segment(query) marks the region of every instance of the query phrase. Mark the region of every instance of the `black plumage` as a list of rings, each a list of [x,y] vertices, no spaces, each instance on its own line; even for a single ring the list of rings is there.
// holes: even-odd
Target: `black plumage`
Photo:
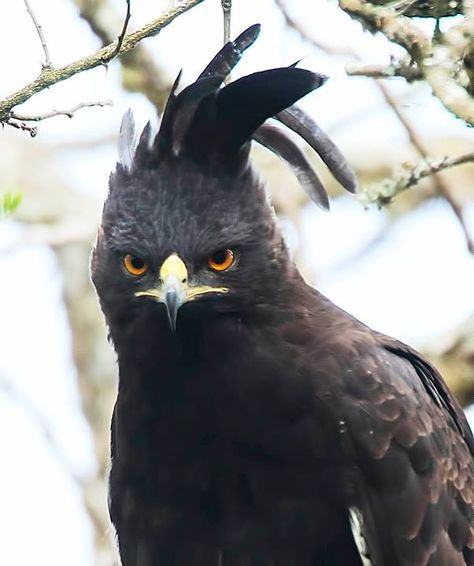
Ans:
[[[273,117],[307,141],[346,188],[355,191],[355,174],[329,138],[305,115],[290,105],[323,83],[325,78],[295,67],[259,72],[222,87],[224,78],[259,34],[255,25],[217,55],[194,84],[179,92],[176,82],[156,137],[148,124],[137,143],[131,113],[126,114],[121,132],[120,161],[113,175],[92,262],[92,275],[118,356],[119,388],[112,423],[112,457],[109,506],[124,566],[368,566],[454,566],[474,564],[474,440],[463,414],[435,369],[411,348],[367,328],[306,284],[289,257],[263,185],[248,158],[252,136],[289,162],[309,194],[322,206],[329,204],[322,185],[298,146],[280,127],[266,122]]]

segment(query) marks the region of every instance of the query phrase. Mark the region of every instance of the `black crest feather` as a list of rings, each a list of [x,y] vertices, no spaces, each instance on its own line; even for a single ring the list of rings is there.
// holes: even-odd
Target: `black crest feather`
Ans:
[[[357,186],[357,179],[354,171],[335,144],[313,119],[298,108],[292,107],[281,112],[276,116],[279,121],[299,135],[316,151],[328,168],[343,187],[350,192],[356,192]]]
[[[311,199],[323,209],[329,210],[329,202],[327,193],[321,181],[299,146],[292,141],[282,129],[272,124],[264,124],[255,131],[253,138],[259,143],[273,152],[288,163],[302,187]]]
[[[325,76],[292,66],[261,71],[243,77],[225,86],[223,82],[241,58],[244,51],[255,42],[261,27],[257,24],[247,29],[233,41],[226,44],[205,68],[194,83],[177,93],[181,72],[177,78],[170,93],[158,133],[154,141],[150,140],[150,126],[147,127],[136,147],[125,148],[129,141],[135,145],[136,136],[133,127],[133,120],[128,113],[124,119],[120,144],[120,161],[125,168],[130,170],[134,167],[158,167],[163,161],[184,158],[215,168],[225,168],[232,164],[242,164],[247,158],[250,140],[254,139],[272,151],[289,164],[302,186],[316,204],[326,209],[330,206],[327,195],[320,180],[301,149],[283,129],[264,123],[271,118],[276,118],[287,128],[296,133],[315,150],[342,186],[353,193],[357,189],[356,177],[352,168],[332,141],[307,114],[293,105],[296,101],[322,85],[327,80]]]
[[[202,101],[196,110],[195,116],[186,134],[185,147],[199,161],[205,160],[214,163],[234,157],[238,152],[251,138],[256,129],[267,120],[322,84],[321,78],[310,71],[290,67],[257,72],[236,80]],[[204,146],[203,139],[208,140]]]
[[[244,51],[254,43],[258,36],[261,28],[260,24],[254,24],[243,32],[233,41],[229,42],[222,48],[201,73],[197,80],[210,76],[221,76],[222,80],[229,75],[232,70],[240,60]]]

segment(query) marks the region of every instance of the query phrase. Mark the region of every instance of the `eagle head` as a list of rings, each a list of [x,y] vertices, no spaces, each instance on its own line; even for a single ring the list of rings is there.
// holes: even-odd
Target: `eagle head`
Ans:
[[[257,72],[223,86],[224,80],[245,51],[255,40],[261,27],[254,25],[218,53],[194,83],[178,92],[179,75],[172,89],[156,136],[148,123],[137,141],[132,114],[127,112],[123,121],[119,141],[120,160],[110,178],[109,191],[92,260],[92,275],[113,339],[118,327],[126,327],[146,309],[154,308],[173,332],[184,313],[237,313],[241,316],[257,312],[267,305],[274,307],[284,299],[286,285],[294,272],[278,228],[264,186],[251,163],[249,153],[252,138],[266,146],[288,163],[313,200],[327,209],[328,202],[325,190],[300,148],[281,127],[267,121],[273,117],[300,135],[318,152],[347,190],[355,190],[355,175],[332,142],[306,115],[292,106],[294,102],[324,83],[325,77],[294,66]]]

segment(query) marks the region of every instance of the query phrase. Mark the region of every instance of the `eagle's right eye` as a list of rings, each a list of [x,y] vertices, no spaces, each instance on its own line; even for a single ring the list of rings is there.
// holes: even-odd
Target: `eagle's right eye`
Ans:
[[[127,272],[135,276],[141,276],[145,274],[148,270],[148,265],[145,261],[138,257],[130,254],[127,254],[123,259],[123,264]]]
[[[234,265],[235,261],[235,254],[233,250],[229,249],[223,249],[215,252],[209,257],[208,261],[208,265],[213,271],[220,272],[225,271]]]

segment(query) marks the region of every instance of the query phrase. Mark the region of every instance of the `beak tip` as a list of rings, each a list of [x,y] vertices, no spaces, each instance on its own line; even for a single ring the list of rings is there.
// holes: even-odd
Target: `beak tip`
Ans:
[[[166,307],[170,329],[174,332],[176,331],[176,327],[178,311],[183,302],[179,295],[175,289],[171,289],[166,293],[164,302]]]
[[[173,333],[176,332],[176,320],[173,320],[168,314],[168,318],[169,326],[170,328]]]

